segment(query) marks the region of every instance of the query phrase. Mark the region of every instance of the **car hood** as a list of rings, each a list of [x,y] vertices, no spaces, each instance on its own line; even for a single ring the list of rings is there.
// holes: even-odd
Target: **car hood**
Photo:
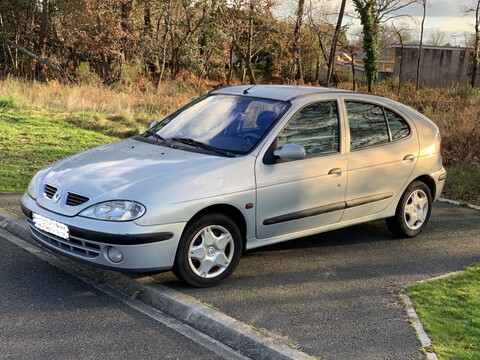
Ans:
[[[219,195],[223,192],[239,191],[253,187],[253,176],[244,171],[239,174],[235,170],[237,162],[244,162],[248,157],[230,158],[175,149],[131,139],[92,149],[65,159],[46,168],[40,177],[38,193],[43,194],[45,183],[61,190],[64,194],[71,193],[86,197],[90,200],[79,206],[67,206],[65,200],[56,203],[44,196],[36,196],[39,205],[52,211],[69,216],[74,216],[84,209],[99,202],[113,200],[134,200],[145,204],[153,200],[165,203],[173,203],[191,200],[214,195]]]

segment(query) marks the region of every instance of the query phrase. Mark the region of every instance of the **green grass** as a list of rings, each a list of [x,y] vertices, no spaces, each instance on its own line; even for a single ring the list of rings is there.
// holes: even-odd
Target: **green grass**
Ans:
[[[474,204],[480,205],[480,166],[476,166],[473,164],[463,163],[452,165],[447,168],[448,173],[446,182],[442,196],[446,198]]]
[[[433,349],[441,360],[452,359],[459,360],[466,359],[480,359],[480,265],[468,267],[464,273],[443,279],[414,285],[406,289],[413,302],[424,327],[432,341]]]
[[[24,192],[31,178],[36,171],[49,164],[72,154],[100,145],[115,141],[128,134],[116,132],[111,129],[103,129],[105,133],[113,132],[116,136],[106,135],[96,131],[83,128],[82,125],[90,126],[90,122],[85,120],[83,123],[71,121],[73,115],[57,114],[51,112],[45,113],[38,111],[29,111],[16,109],[12,101],[8,106],[0,106],[0,161],[2,165],[0,169],[0,191]],[[6,103],[5,99],[0,99],[0,104]]]

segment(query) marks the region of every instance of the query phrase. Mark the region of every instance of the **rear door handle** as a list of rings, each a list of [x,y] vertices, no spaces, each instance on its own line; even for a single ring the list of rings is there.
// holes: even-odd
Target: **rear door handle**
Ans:
[[[340,176],[342,174],[342,170],[339,168],[334,168],[330,170],[328,174],[331,175],[335,175]]]
[[[414,155],[410,154],[406,155],[403,159],[405,161],[413,162],[415,158]]]

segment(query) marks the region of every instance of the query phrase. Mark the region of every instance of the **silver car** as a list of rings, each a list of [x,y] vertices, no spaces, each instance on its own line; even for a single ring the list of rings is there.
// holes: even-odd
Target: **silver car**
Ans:
[[[316,87],[274,86],[229,86],[214,91],[194,101],[152,126],[143,134],[69,157],[43,169],[34,176],[22,200],[22,206],[32,237],[43,245],[64,255],[95,265],[125,271],[162,271],[172,269],[179,278],[191,285],[201,287],[215,285],[230,275],[237,267],[242,251],[386,217],[389,229],[401,237],[413,237],[423,230],[429,219],[433,202],[437,200],[443,188],[446,172],[442,166],[441,139],[437,126],[415,110],[394,101],[378,96]]]

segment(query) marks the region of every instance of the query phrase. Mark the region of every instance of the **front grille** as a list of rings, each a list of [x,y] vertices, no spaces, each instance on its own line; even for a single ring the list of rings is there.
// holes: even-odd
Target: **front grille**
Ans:
[[[45,184],[44,189],[45,196],[49,199],[53,199],[52,198],[58,189],[55,187],[51,185],[47,184]]]
[[[100,255],[100,246],[80,238],[72,237],[67,240],[48,233],[35,227],[32,221],[28,218],[28,224],[32,234],[37,240],[51,248],[80,257],[87,259],[94,259]]]
[[[81,195],[69,192],[67,194],[66,205],[71,206],[78,206],[83,204],[90,200],[88,197]],[[54,186],[45,183],[44,188],[44,194],[47,199],[52,199],[55,194],[58,190],[58,188]]]
[[[72,193],[68,193],[66,204],[66,205],[73,206],[77,206],[82,204],[88,201],[89,199],[90,198],[81,195]]]

